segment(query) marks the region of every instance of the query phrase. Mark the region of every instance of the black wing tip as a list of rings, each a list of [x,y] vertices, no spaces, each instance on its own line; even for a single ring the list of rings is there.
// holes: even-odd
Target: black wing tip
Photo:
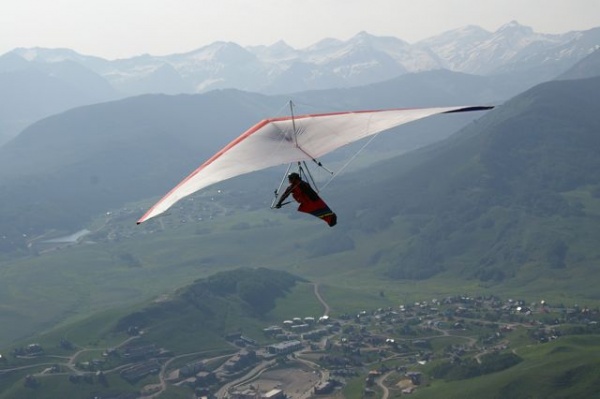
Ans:
[[[456,113],[463,112],[480,111],[489,110],[494,108],[496,106],[471,106],[469,107],[465,107],[458,109],[444,112],[447,113]]]

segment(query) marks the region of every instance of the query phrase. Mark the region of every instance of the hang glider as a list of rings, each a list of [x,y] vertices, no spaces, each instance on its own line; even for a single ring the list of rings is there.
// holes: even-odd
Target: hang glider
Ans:
[[[488,106],[457,106],[449,107],[355,111],[299,115],[261,120],[206,161],[183,180],[147,211],[136,223],[142,223],[165,212],[179,200],[213,184],[241,175],[275,166],[298,162],[315,161],[324,155],[350,143],[406,123],[439,114],[487,110],[494,107]]]

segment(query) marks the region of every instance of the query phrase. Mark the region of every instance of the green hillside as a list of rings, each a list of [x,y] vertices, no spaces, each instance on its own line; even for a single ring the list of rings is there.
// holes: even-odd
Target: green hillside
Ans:
[[[260,268],[258,269],[236,269],[229,271],[220,272],[184,287],[172,295],[120,319],[115,326],[115,332],[123,332],[133,326],[142,329],[148,328],[148,332],[143,337],[148,340],[159,342],[177,352],[189,351],[201,349],[213,349],[219,346],[217,342],[229,333],[244,330],[248,333],[257,329],[255,319],[261,319],[275,307],[277,299],[285,296],[300,279],[285,272]],[[175,328],[178,334],[173,334]]]
[[[184,360],[188,355],[201,354],[220,355],[234,353],[236,348],[226,339],[229,334],[243,332],[247,335],[264,340],[262,332],[265,323],[272,322],[270,314],[279,302],[287,297],[299,299],[307,306],[306,294],[302,288],[307,282],[286,272],[259,268],[242,268],[218,273],[191,283],[166,296],[145,304],[99,312],[79,322],[71,323],[36,336],[36,345],[44,349],[42,354],[30,355],[29,340],[13,344],[10,357],[7,350],[0,358],[0,398],[19,398],[32,395],[38,398],[51,398],[58,393],[75,398],[87,398],[94,395],[104,395],[108,397],[116,391],[121,395],[137,393],[151,378],[123,381],[118,371],[137,359],[128,358],[128,348],[149,348],[160,347],[164,356],[181,356]],[[278,306],[279,311],[298,311],[298,305],[286,305],[285,301]],[[304,313],[319,309],[314,304],[304,307]],[[91,360],[102,365],[93,368],[87,364]],[[94,372],[100,371],[106,372],[101,377]],[[26,375],[34,375],[29,384]],[[51,372],[43,372],[50,367],[56,368]]]
[[[317,369],[339,370],[341,363],[352,378],[343,378],[343,398],[362,398],[372,372],[378,372],[392,397],[398,397],[410,374],[419,376],[412,394],[419,398],[449,397],[546,398],[594,397],[599,387],[595,372],[598,365],[598,309],[529,304],[526,312],[517,306],[523,301],[505,300],[493,296],[479,297],[456,296],[400,305],[379,294],[379,300],[328,285],[320,290],[327,303],[335,304],[335,322],[327,327],[331,347],[279,357],[280,367],[302,375],[306,372],[292,360],[298,357],[317,363]],[[261,268],[249,269],[244,268],[219,273],[196,281],[151,303],[102,313],[38,336],[35,345],[44,348],[44,352],[29,355],[32,345],[13,345],[12,356],[0,364],[0,398],[53,398],[57,393],[83,399],[91,396],[131,398],[159,383],[159,377],[200,360],[212,370],[246,346],[241,336],[255,349],[277,341],[262,332],[266,326],[279,325],[291,316],[319,315],[323,310],[315,297],[312,284],[288,273]],[[160,398],[188,397],[197,385],[177,384],[170,381]],[[349,317],[341,312],[340,298],[360,304],[361,316]],[[162,368],[135,378],[131,376],[133,365],[140,367],[150,362]],[[396,344],[390,345],[381,337],[393,337]],[[209,387],[215,393],[219,385]],[[353,307],[347,302],[345,310]]]
[[[419,399],[438,398],[442,396],[449,399],[469,397],[477,397],[494,399],[507,398],[555,399],[562,398],[596,398],[600,389],[600,384],[596,376],[596,370],[600,366],[597,355],[599,350],[597,336],[580,336],[560,340],[544,346],[534,346],[519,348],[515,351],[521,362],[505,370],[472,379],[459,379],[447,381],[442,380],[433,382],[430,387],[415,392],[414,397]]]
[[[573,279],[571,289],[580,284],[586,287],[586,276],[594,274],[599,253],[595,240],[599,235],[600,188],[599,131],[600,123],[595,96],[600,87],[600,78],[546,83],[515,98],[448,140],[352,176],[353,180],[361,182],[361,191],[375,194],[369,198],[354,195],[343,186],[344,210],[354,209],[356,217],[353,227],[380,231],[404,224],[411,238],[388,241],[377,253],[376,264],[387,265],[387,276],[399,279],[426,279],[440,274],[491,284],[520,285],[534,284],[537,279],[560,280],[568,276]],[[588,291],[591,298],[597,295]]]

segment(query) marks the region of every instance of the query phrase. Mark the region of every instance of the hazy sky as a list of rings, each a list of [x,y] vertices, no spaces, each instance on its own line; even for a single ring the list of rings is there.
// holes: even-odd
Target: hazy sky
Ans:
[[[411,43],[453,29],[469,25],[477,25],[492,32],[513,19],[541,33],[563,33],[573,30],[584,30],[600,26],[600,0],[2,0],[0,4],[0,55],[18,47],[70,48],[85,55],[94,55],[110,59],[125,58],[146,53],[160,55],[188,52],[217,41],[231,41],[243,45],[269,45],[281,40],[296,48],[306,47],[324,38],[348,39],[362,30],[380,36],[393,36]]]

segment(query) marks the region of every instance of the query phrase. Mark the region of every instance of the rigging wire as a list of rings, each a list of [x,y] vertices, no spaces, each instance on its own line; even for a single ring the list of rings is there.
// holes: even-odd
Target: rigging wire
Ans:
[[[307,177],[307,178],[317,192],[322,191],[354,161],[375,139],[380,133],[373,134],[366,143],[357,151],[336,171],[332,171],[326,167],[319,161],[306,152],[303,148],[298,145],[297,138],[297,131],[295,121],[294,107],[297,105],[290,100],[280,109],[279,113],[281,113],[284,107],[289,106],[291,117],[293,130],[294,142],[297,148],[305,154],[319,167],[326,171],[331,177],[319,188],[305,161],[297,161],[298,173]],[[292,167],[292,163],[290,163],[287,168],[284,176],[277,190],[275,190],[275,197],[271,206],[274,207],[282,187]],[[370,117],[367,126],[367,131],[371,121]]]
[[[367,146],[371,144],[374,139],[379,135],[379,133],[375,133],[377,134],[372,135],[368,141],[356,152],[355,153],[343,166],[336,171],[326,183],[322,185],[321,190],[323,190],[339,175],[348,167],[350,163],[354,161]],[[368,127],[370,124],[370,117],[369,120]]]
[[[367,146],[376,138],[378,134],[375,134],[343,165],[337,170],[325,184],[323,184],[321,190],[322,190],[326,187],[338,176],[348,167],[350,163],[354,161]]]

